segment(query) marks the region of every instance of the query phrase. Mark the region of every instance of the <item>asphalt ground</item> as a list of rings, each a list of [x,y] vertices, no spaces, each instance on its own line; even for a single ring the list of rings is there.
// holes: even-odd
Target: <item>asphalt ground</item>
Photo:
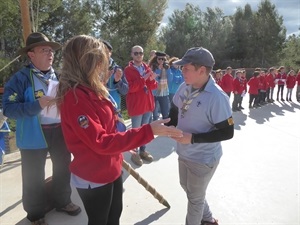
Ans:
[[[256,109],[248,109],[248,99],[246,95],[243,105],[245,110],[233,113],[235,124],[235,131],[234,138],[222,143],[224,153],[219,166],[207,190],[207,199],[215,218],[219,220],[219,225],[300,225],[300,130],[300,104],[296,102],[275,102]],[[147,149],[154,157],[154,161],[137,167],[130,161],[130,153],[124,153],[125,160],[153,187],[161,194],[170,205],[170,210],[160,203],[136,180],[124,170],[123,176],[124,182],[123,210],[121,218],[121,225],[180,225],[184,224],[187,205],[187,200],[184,192],[179,184],[176,145],[174,140],[163,137],[158,137],[147,145]],[[5,156],[5,161],[0,173],[0,225],[30,225],[22,206],[20,154],[16,152]],[[79,215],[74,217],[59,213],[54,210],[46,214],[46,221],[51,225],[82,225],[87,224],[87,217],[84,209]],[[73,189],[72,198],[73,202],[82,206],[82,203],[75,189]],[[51,161],[47,158],[46,177],[51,175]]]

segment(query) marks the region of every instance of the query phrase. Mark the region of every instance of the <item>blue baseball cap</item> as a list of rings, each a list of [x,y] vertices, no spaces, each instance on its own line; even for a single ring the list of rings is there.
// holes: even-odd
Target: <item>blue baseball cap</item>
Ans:
[[[189,49],[188,49],[184,56],[180,59],[174,62],[173,61],[173,65],[178,65],[182,66],[183,65],[193,63],[191,64],[196,64],[212,68],[214,66],[215,62],[214,58],[210,51],[202,47],[194,47]]]

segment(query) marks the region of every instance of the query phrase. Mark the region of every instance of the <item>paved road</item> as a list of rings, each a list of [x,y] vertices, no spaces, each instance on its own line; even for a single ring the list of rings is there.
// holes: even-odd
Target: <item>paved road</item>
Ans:
[[[300,225],[300,201],[299,197],[300,189],[300,103],[284,103],[276,102],[257,109],[246,109],[242,112],[235,112],[233,116],[235,121],[235,135],[233,139],[223,142],[224,155],[216,173],[212,180],[208,189],[207,197],[215,217],[219,219],[220,225]],[[134,167],[159,193],[163,195],[171,206],[168,210],[161,204],[132,177],[124,171],[124,207],[121,219],[121,224],[126,225],[176,225],[184,224],[187,201],[185,195],[178,182],[177,156],[175,152],[175,142],[168,138],[159,137],[147,145],[148,150],[154,155],[155,161],[138,168]],[[21,199],[21,187],[20,164],[17,153],[6,158],[7,163],[0,172],[0,225],[9,225],[13,224],[22,225],[30,224],[25,217],[26,215],[22,208]],[[82,225],[87,224],[87,218],[84,211],[77,217],[72,217],[52,211],[46,215],[46,219],[50,225]],[[74,202],[83,205],[74,189],[72,198]],[[51,175],[51,162],[47,159],[47,176]],[[125,159],[130,162],[128,153],[124,153]]]

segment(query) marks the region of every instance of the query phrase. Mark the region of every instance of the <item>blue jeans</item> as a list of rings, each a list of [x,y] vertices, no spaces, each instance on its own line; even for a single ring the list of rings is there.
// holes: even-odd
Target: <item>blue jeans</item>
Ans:
[[[147,112],[141,115],[135,116],[131,116],[132,128],[138,128],[142,126],[144,124],[149,124],[151,115],[152,115],[152,112]],[[145,151],[145,145],[139,147],[140,151]]]
[[[186,193],[188,200],[188,206],[186,218],[186,225],[191,225],[200,224],[202,220],[209,221],[212,219],[212,215],[205,197],[206,195],[206,190],[209,183],[220,161],[218,161],[211,165],[207,165],[193,162],[182,159],[179,159],[179,173],[180,183],[182,187]]]
[[[158,119],[158,109],[160,109],[163,119],[164,119],[168,118],[169,112],[170,107],[169,96],[155,96],[155,108],[153,112],[153,119],[154,121]]]

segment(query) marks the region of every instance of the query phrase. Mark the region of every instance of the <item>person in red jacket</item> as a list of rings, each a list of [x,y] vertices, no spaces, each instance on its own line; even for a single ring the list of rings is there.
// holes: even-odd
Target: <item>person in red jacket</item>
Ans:
[[[279,92],[281,96],[281,101],[285,101],[283,97],[283,93],[286,80],[285,66],[284,68],[284,66],[280,66],[278,70],[278,74],[277,74],[275,79],[275,83],[277,83],[278,90],[277,91],[277,101],[279,101]]]
[[[249,102],[249,106],[250,110],[252,108],[260,107],[259,102],[258,104],[259,84],[259,80],[260,72],[258,71],[254,71],[253,75],[249,80],[247,84],[249,85],[249,89],[248,92],[250,95]],[[252,104],[253,102],[253,106]]]
[[[242,110],[245,109],[242,106],[243,97],[246,95],[247,91],[247,85],[246,72],[243,68],[240,80],[241,89],[243,89],[241,96],[240,102],[238,104],[238,108]]]
[[[162,124],[171,120],[167,119],[146,124],[140,127],[127,130],[121,119],[115,102],[109,94],[104,82],[109,74],[108,66],[109,64],[109,58],[108,51],[102,41],[93,37],[85,35],[80,35],[74,37],[67,42],[63,49],[62,55],[64,60],[62,66],[60,77],[60,82],[55,101],[60,112],[63,135],[69,151],[73,154],[73,159],[70,165],[71,177],[71,182],[76,188],[82,201],[88,217],[88,225],[97,224],[106,225],[111,224],[118,225],[122,210],[122,203],[123,183],[121,173],[123,158],[122,153],[131,149],[147,143],[154,139],[154,135],[159,135],[177,137],[182,136],[182,132],[178,129],[165,126]]]
[[[259,84],[259,104],[263,105],[267,103],[266,100],[267,83],[266,80],[265,75],[265,71],[263,70],[260,71]]]
[[[133,46],[131,53],[132,61],[129,62],[128,66],[124,69],[124,73],[129,86],[128,92],[126,96],[126,102],[128,113],[131,118],[132,126],[134,128],[140,127],[141,125],[146,124],[150,122],[150,118],[155,107],[154,99],[152,91],[157,88],[157,82],[155,79],[155,75],[148,65],[143,62],[143,58],[144,54],[142,46]],[[141,166],[143,163],[142,159],[143,159],[149,162],[153,162],[153,158],[151,154],[144,149],[146,149],[145,145],[141,145],[138,151],[138,148],[132,151],[131,152],[131,159],[136,165]]]
[[[300,71],[299,69],[298,74],[296,78],[297,83],[296,98],[299,103],[300,101]]]
[[[245,77],[241,77],[243,76],[243,71],[239,70],[236,73],[236,77],[233,81],[233,89],[234,99],[232,105],[232,111],[242,111],[240,110],[244,108],[241,107],[242,96],[243,92],[244,94],[246,90],[246,82]]]
[[[293,90],[296,84],[296,79],[295,72],[296,71],[292,70],[287,74],[286,83],[287,92],[286,95],[286,101],[292,101],[291,97],[292,95]]]
[[[267,87],[268,85],[267,92],[267,101],[270,103],[274,102],[273,96],[275,85],[275,79],[277,70],[273,67],[271,67],[270,69],[269,67],[269,72],[266,77]]]
[[[223,76],[222,71],[223,70],[219,69],[217,70],[216,70],[214,78],[216,83],[222,88],[222,78]]]
[[[232,71],[232,68],[231,67],[227,67],[226,72],[226,73],[222,78],[222,88],[225,93],[230,97],[231,93],[233,90],[233,76],[231,75]]]

